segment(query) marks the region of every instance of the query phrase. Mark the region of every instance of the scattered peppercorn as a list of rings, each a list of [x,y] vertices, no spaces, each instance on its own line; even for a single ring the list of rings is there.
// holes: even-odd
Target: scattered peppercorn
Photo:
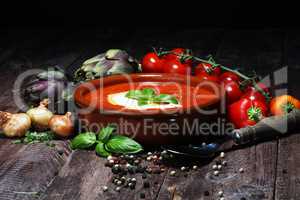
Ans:
[[[219,191],[218,194],[219,197],[222,197],[223,195],[223,191]]]
[[[224,158],[225,157],[225,153],[223,152],[221,152],[220,155],[221,158]]]
[[[132,182],[136,182],[137,181],[136,178],[132,178],[131,181]]]
[[[176,173],[176,171],[172,170],[170,173],[171,176],[174,176]]]
[[[108,187],[107,186],[103,186],[102,189],[104,192],[108,191]]]
[[[147,177],[146,173],[145,175],[144,173],[142,176],[142,179],[146,179]]]
[[[220,165],[222,163],[221,160],[217,160],[216,163],[216,165]]]
[[[145,193],[140,193],[140,198],[143,199],[145,198]]]
[[[219,174],[219,171],[216,170],[216,172],[215,170],[213,174],[216,176],[220,175]]]
[[[244,171],[243,167],[242,169],[241,167],[239,170],[240,173],[243,173]]]
[[[116,181],[118,182],[116,183],[118,186],[122,185],[122,181],[118,180],[120,181]]]
[[[204,191],[204,196],[209,196],[210,195],[209,191]]]
[[[63,155],[64,154],[64,150],[62,149],[58,149],[57,151],[59,155]]]
[[[150,187],[150,183],[147,181],[146,180],[143,184],[144,189],[145,188],[149,188]]]

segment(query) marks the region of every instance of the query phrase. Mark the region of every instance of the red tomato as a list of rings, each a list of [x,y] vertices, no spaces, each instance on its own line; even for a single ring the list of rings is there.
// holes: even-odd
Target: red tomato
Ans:
[[[143,58],[141,62],[142,66],[142,71],[145,72],[152,72],[156,73],[163,72],[163,59],[159,58],[157,54],[153,52],[149,53],[147,53]]]
[[[203,71],[199,73],[198,72],[196,76],[201,80],[207,80],[217,82],[219,83],[219,77],[215,75],[211,75],[207,74],[207,72],[205,71]]]
[[[164,72],[167,73],[172,73],[183,74],[185,75],[190,74],[191,69],[190,65],[179,62],[181,61],[175,60],[169,60],[164,63]]]
[[[229,121],[233,123],[236,129],[237,128],[241,128],[243,127],[255,125],[260,120],[268,115],[268,107],[264,102],[257,100],[250,100],[246,98],[241,98],[240,100],[232,104],[228,107],[228,117]]]
[[[233,81],[238,82],[240,81],[240,77],[234,73],[232,72],[224,72],[220,77],[220,81],[225,82],[225,81],[229,82]]]
[[[251,100],[258,100],[263,101],[267,104],[265,96],[254,87],[252,86],[250,86],[245,89],[245,95],[244,93],[243,98],[249,98]],[[263,84],[262,83],[258,83],[258,86],[262,89],[267,93],[269,94],[269,89]]]
[[[197,76],[198,74],[202,74],[203,72],[207,73],[207,69],[208,71],[212,66],[211,64],[207,63],[201,63],[197,65],[195,69],[195,75]],[[209,75],[218,76],[221,74],[221,69],[220,67],[216,67]]]
[[[226,95],[226,104],[228,105],[240,99],[243,94],[243,93],[240,88],[238,83],[236,82],[223,82],[224,86],[224,88]]]
[[[176,49],[172,49],[171,52],[175,53],[174,54],[170,53],[172,54],[168,54],[164,56],[164,59],[169,60],[177,60],[181,61],[181,56],[179,56],[184,54],[185,56],[187,53],[187,49],[181,48],[174,48]],[[183,62],[183,63],[191,65],[192,63],[192,59],[188,59]],[[189,53],[188,55],[190,55]]]

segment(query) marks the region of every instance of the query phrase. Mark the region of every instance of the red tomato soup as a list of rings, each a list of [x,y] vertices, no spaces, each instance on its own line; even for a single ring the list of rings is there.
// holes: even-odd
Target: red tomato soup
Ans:
[[[102,88],[98,88],[92,91],[88,92],[82,96],[83,100],[90,105],[94,105],[97,109],[110,110],[118,110],[123,109],[124,112],[124,106],[116,105],[109,102],[108,97],[109,95],[124,92],[131,90],[140,90],[146,88],[151,88],[155,90],[157,94],[167,94],[175,96],[179,102],[180,108],[184,110],[191,108],[199,107],[203,107],[214,103],[219,100],[218,94],[213,94],[212,89],[205,89],[205,87],[198,87],[190,86],[186,84],[178,83],[170,82],[172,83],[164,82],[135,82],[133,83],[119,83],[111,85],[105,86]]]

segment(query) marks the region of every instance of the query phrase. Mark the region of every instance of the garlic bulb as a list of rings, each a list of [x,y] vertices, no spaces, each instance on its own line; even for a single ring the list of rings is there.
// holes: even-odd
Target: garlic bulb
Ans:
[[[40,130],[44,130],[48,128],[48,125],[49,121],[53,115],[53,114],[47,107],[49,103],[49,100],[47,99],[43,99],[45,100],[41,101],[39,106],[28,110],[27,113],[31,119],[32,122],[36,129]]]
[[[21,137],[25,135],[28,130],[31,126],[31,120],[29,116],[27,114],[23,113],[13,114],[6,112],[4,112],[0,111],[0,127],[3,131],[6,136],[9,137]]]

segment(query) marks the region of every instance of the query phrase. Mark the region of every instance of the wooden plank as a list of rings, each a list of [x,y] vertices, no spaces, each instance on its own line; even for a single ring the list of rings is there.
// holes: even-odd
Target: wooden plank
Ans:
[[[273,199],[277,154],[277,141],[271,141],[243,149],[227,153],[225,159],[228,165],[221,170],[219,176],[214,176],[212,166],[221,158],[217,157],[208,164],[200,167],[200,171],[186,179],[180,178],[175,178],[167,176],[157,199],[218,199],[218,192],[223,190],[225,199],[238,200],[242,198],[251,199]],[[223,42],[218,51],[216,59],[220,63],[230,66],[242,66],[244,70],[251,69],[255,69],[258,73],[270,71],[281,65],[281,55],[283,36],[281,32],[236,31],[229,31],[225,36]],[[244,173],[239,173],[240,168],[245,169]],[[170,188],[176,188],[175,192],[170,192]]]
[[[299,168],[300,164],[300,134],[295,134],[279,140],[278,149],[278,159],[276,177],[276,182],[275,199],[279,200],[300,199],[300,172]],[[298,52],[300,45],[299,31],[288,32],[287,39],[285,45],[285,62],[289,68],[289,75],[288,80],[289,94],[296,96],[298,99],[300,96],[300,91],[298,86],[299,78],[299,72],[300,60],[298,56]]]
[[[140,199],[140,193],[145,193],[147,199],[156,199],[164,179],[166,173],[159,174],[150,174],[147,178],[151,186],[148,190],[143,188],[142,179],[140,173],[134,176],[137,180],[138,183],[135,190],[123,189],[119,192],[114,191],[111,181],[112,176],[109,169],[104,166],[105,159],[97,158],[94,152],[79,152],[75,151],[71,156],[69,163],[74,163],[74,165],[69,164],[65,166],[46,191],[42,196],[41,199],[82,199],[86,200],[91,199]],[[221,31],[201,32],[186,32],[181,34],[171,35],[168,31],[160,30],[150,35],[147,30],[139,30],[130,37],[130,39],[123,42],[118,41],[110,44],[126,50],[133,56],[141,57],[143,55],[148,51],[147,46],[168,44],[169,46],[176,47],[178,44],[178,40],[183,40],[183,36],[187,38],[196,35],[199,37],[199,44],[198,48],[202,50],[202,53],[210,51],[211,46],[207,44],[210,42],[216,45],[221,37],[222,33]],[[185,43],[180,43],[180,46],[187,47],[191,46],[194,41],[190,40]],[[110,191],[105,193],[100,188],[105,185],[110,186]],[[85,178],[78,179],[78,174],[83,174]],[[62,187],[64,182],[71,183]],[[86,158],[82,158],[84,153]],[[159,37],[159,41],[155,39]]]

